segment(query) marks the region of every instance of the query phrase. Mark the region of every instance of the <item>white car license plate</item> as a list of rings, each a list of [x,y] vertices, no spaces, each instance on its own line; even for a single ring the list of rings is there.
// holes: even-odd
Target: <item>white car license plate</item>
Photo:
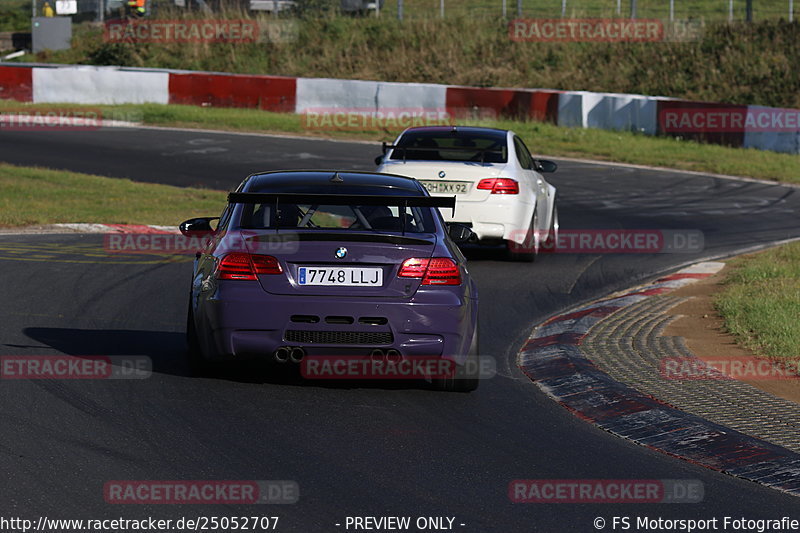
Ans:
[[[424,187],[431,193],[465,194],[469,192],[469,182],[447,181],[421,181]]]
[[[383,271],[381,268],[368,267],[299,267],[298,278],[299,285],[332,286],[381,286]]]

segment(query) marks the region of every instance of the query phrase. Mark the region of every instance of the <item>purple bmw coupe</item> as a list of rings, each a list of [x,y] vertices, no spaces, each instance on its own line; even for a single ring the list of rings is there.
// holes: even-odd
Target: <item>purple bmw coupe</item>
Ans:
[[[336,171],[278,171],[250,175],[232,193],[215,229],[211,225],[217,216],[186,220],[179,229],[186,235],[207,234],[207,244],[194,262],[187,322],[187,336],[190,358],[196,365],[208,368],[208,363],[266,357],[280,364],[299,364],[313,357],[336,357],[393,363],[437,359],[448,362],[454,370],[448,375],[429,378],[443,390],[470,391],[478,387],[478,293],[457,244],[474,238],[469,227],[444,222],[438,208],[455,210],[455,197],[431,197],[416,179],[372,172]]]

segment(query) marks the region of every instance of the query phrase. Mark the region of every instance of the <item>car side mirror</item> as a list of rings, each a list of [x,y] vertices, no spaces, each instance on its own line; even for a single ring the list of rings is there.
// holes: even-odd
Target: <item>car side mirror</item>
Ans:
[[[448,236],[457,244],[462,244],[471,241],[476,237],[474,232],[470,228],[465,225],[456,223],[451,223],[447,225]]]
[[[536,160],[535,166],[537,171],[543,173],[551,173],[556,172],[558,167],[556,163],[552,161],[546,160]]]
[[[211,221],[215,220],[219,220],[219,217],[199,217],[184,221],[179,226],[180,232],[185,236],[202,236],[214,234],[215,230],[211,227]]]
[[[382,155],[375,157],[374,161],[376,165],[380,165],[383,163],[384,157],[383,155]]]

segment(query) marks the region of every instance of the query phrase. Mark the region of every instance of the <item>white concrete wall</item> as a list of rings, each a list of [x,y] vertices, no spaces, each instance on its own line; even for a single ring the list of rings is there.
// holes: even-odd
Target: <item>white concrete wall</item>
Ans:
[[[439,109],[444,110],[446,106],[446,85],[398,83],[352,80],[297,78],[296,113],[302,113],[310,109],[346,109],[364,111],[384,109],[398,110],[403,109]]]
[[[568,127],[591,128],[608,130],[637,131],[652,135],[656,133],[657,119],[657,97],[608,93],[598,93],[583,91],[566,91],[559,96],[559,102],[558,125]]]
[[[377,105],[378,82],[370,81],[302,78],[298,78],[296,93],[296,113],[300,114],[309,109],[375,109]]]
[[[799,114],[799,110],[783,109],[778,109],[761,106],[748,106],[748,118],[756,122],[759,113],[764,113],[768,116],[773,115],[782,120],[783,127],[772,124],[754,128],[746,128],[743,147],[793,154],[800,154],[800,128],[796,127]]]
[[[165,71],[158,72],[122,70],[114,67],[71,66],[52,68],[33,68],[33,103],[50,103],[103,104],[150,103],[167,104],[169,100],[169,73]]]

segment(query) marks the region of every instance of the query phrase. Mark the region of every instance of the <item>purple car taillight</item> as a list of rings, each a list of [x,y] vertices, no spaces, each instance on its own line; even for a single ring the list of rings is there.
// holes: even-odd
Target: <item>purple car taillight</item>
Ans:
[[[458,265],[451,258],[411,258],[404,261],[398,273],[398,277],[415,278],[422,278],[422,285],[461,285],[461,277]]]
[[[224,256],[219,263],[216,270],[216,278],[222,280],[257,280],[257,275],[280,274],[283,272],[278,260],[274,257],[266,255],[242,253],[231,253]]]

